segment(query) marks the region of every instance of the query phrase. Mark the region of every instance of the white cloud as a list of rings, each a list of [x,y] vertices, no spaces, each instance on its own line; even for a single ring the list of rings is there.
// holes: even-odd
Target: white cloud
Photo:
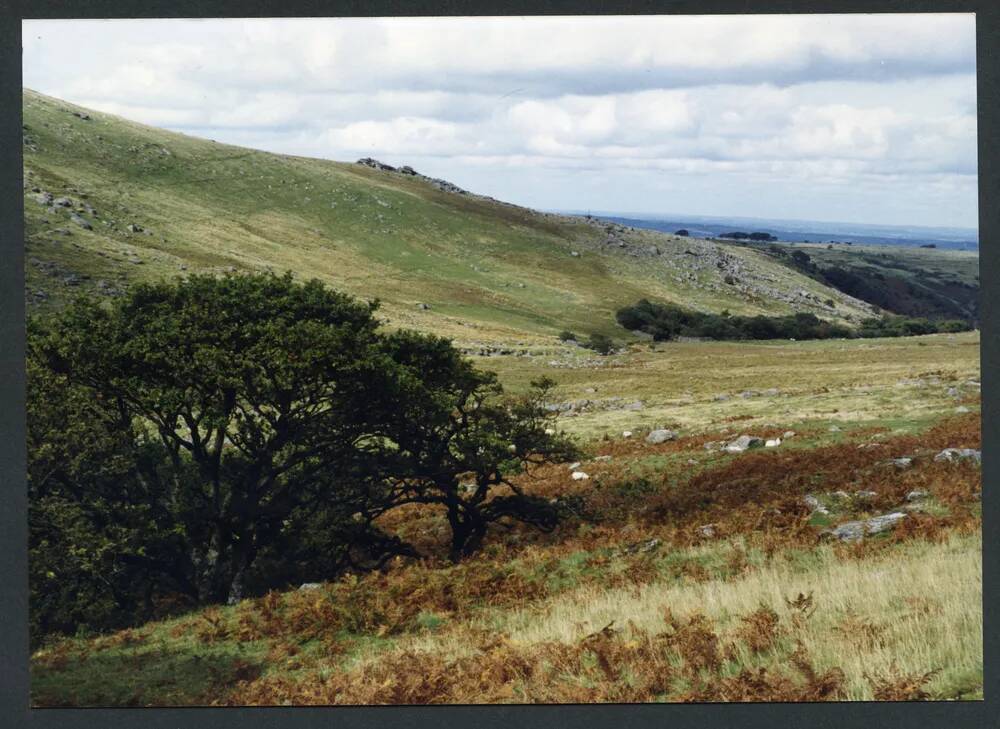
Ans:
[[[142,122],[277,151],[349,160],[367,154],[399,164],[418,161],[430,172],[491,195],[541,207],[665,210],[663,192],[670,191],[669,207],[715,205],[719,211],[756,200],[761,215],[800,217],[821,211],[825,200],[855,200],[854,220],[875,219],[907,209],[923,222],[975,224],[976,122],[974,19],[972,15],[555,17],[551,18],[469,18],[30,21],[24,22],[24,85]],[[743,193],[759,184],[785,193]]]

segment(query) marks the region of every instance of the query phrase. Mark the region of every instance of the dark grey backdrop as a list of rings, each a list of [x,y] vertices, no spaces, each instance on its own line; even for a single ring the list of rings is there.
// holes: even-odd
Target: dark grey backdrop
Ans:
[[[1000,470],[1000,456],[994,455],[998,439],[998,285],[1000,257],[1000,157],[991,137],[1000,129],[1000,74],[997,39],[1000,17],[997,0],[742,0],[600,0],[449,0],[444,2],[384,0],[248,0],[0,0],[0,279],[0,610],[0,726],[143,727],[351,727],[395,726],[428,729],[437,726],[558,729],[562,727],[780,727],[904,727],[931,726],[1000,728],[1000,616],[997,609],[1000,541],[993,537],[1000,521],[1000,497],[992,491]],[[413,15],[508,15],[770,13],[790,12],[976,12],[978,52],[980,255],[982,291],[983,476],[985,653],[985,702],[699,705],[503,706],[210,709],[28,709],[27,571],[24,424],[24,331],[21,125],[21,18],[364,16]],[[81,41],[80,53],[97,52]]]

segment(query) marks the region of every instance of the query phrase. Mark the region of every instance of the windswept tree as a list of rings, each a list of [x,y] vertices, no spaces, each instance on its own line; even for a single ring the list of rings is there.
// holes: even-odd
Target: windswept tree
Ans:
[[[167,464],[136,471],[174,519],[186,545],[179,558],[199,601],[221,601],[240,597],[245,574],[261,549],[279,537],[296,509],[334,504],[351,513],[367,498],[339,475],[358,454],[359,444],[377,435],[386,415],[377,396],[382,378],[374,305],[359,303],[314,281],[300,286],[288,276],[193,276],[184,283],[142,284],[110,307],[81,299],[48,325],[36,326],[30,344],[33,358],[68,384],[86,389],[94,399],[108,404],[134,433],[133,454],[155,442],[164,452]]]
[[[576,457],[575,444],[550,428],[552,415],[543,405],[554,384],[551,380],[536,381],[527,395],[516,398],[505,397],[494,373],[477,370],[446,340],[404,331],[386,336],[384,354],[397,367],[392,399],[400,405],[385,432],[392,445],[379,462],[371,462],[364,475],[387,500],[367,516],[371,519],[389,509],[412,503],[434,505],[444,510],[451,532],[450,558],[456,561],[478,549],[490,524],[506,518],[550,530],[556,523],[556,510],[544,499],[526,494],[513,477],[541,464]]]
[[[550,528],[555,516],[545,503],[524,495],[509,477],[522,468],[572,452],[569,442],[546,433],[543,389],[528,398],[505,400],[494,375],[476,370],[444,339],[410,332],[384,333],[374,315],[377,305],[359,302],[316,283],[269,275],[194,276],[180,283],[141,284],[113,303],[80,299],[52,318],[30,323],[31,401],[36,412],[29,455],[36,537],[52,546],[58,520],[76,525],[78,555],[100,549],[105,562],[89,564],[93,579],[106,578],[108,563],[142,570],[201,603],[239,600],[247,588],[260,589],[301,574],[327,578],[345,566],[376,567],[395,554],[415,554],[412,548],[376,527],[376,517],[406,502],[442,505],[454,535],[452,553],[455,559],[476,549],[490,523],[507,516]]]

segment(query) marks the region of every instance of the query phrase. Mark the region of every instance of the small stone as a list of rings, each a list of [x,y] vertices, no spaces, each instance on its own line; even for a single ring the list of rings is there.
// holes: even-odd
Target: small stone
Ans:
[[[321,583],[310,582],[301,584],[298,589],[302,591],[307,591],[319,589],[322,587]]]
[[[922,500],[928,498],[929,494],[926,490],[911,490],[906,496],[906,501],[911,502]]]
[[[649,433],[646,438],[646,442],[652,444],[660,444],[669,441],[675,440],[677,436],[675,432],[665,429],[656,429]]]
[[[868,535],[877,534],[892,528],[900,521],[906,517],[905,512],[895,512],[861,521],[847,522],[825,533],[842,541],[857,541]]]
[[[590,478],[588,474],[582,471],[574,471],[571,476],[574,481],[578,481],[587,480]]]
[[[796,435],[795,431],[789,430],[782,435],[782,439],[788,439],[793,437]]]
[[[946,448],[934,457],[934,461],[939,462],[956,462],[966,460],[973,460],[977,463],[981,463],[981,451],[973,449]]]
[[[765,447],[770,448],[776,447],[780,446],[782,442],[780,438],[774,439],[768,439],[765,443]]]
[[[569,463],[568,469],[572,471],[573,470],[577,469],[581,464],[582,463],[578,461],[570,464]]]
[[[737,453],[764,446],[764,440],[760,438],[746,435],[742,435],[727,444],[724,449],[728,452]]]
[[[622,437],[624,438],[628,438],[632,437],[633,433],[627,430],[622,432]]]

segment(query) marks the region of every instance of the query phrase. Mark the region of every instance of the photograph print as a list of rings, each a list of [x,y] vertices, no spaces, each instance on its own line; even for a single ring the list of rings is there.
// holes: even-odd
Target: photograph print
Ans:
[[[976,17],[957,14],[24,20],[22,113],[32,707],[120,707],[983,700],[983,637]]]

